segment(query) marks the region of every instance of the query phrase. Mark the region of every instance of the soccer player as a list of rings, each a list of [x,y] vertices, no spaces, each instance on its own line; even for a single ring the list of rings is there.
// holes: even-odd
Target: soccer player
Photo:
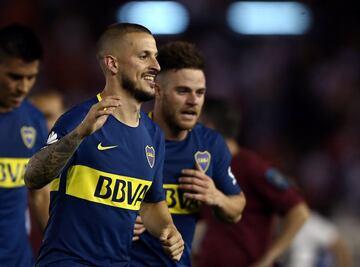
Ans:
[[[17,24],[12,24],[0,29],[0,150],[0,266],[33,266],[33,257],[26,230],[26,210],[29,202],[42,230],[45,226],[48,218],[48,193],[47,189],[28,191],[24,184],[24,174],[26,165],[30,157],[41,148],[46,139],[47,131],[44,115],[27,101],[26,97],[33,86],[38,75],[40,61],[42,57],[42,48],[38,39],[31,29]]]
[[[328,219],[313,211],[312,210],[310,217],[294,239],[290,247],[287,259],[286,266],[291,267],[312,267],[319,266],[319,262],[321,262],[321,256],[327,255],[327,256],[331,255],[331,258],[334,264],[330,266],[343,267],[349,267],[353,266],[351,251],[347,243],[343,238],[336,225]]]
[[[302,197],[281,173],[253,152],[239,146],[236,140],[239,129],[240,119],[238,110],[225,101],[208,99],[203,111],[202,122],[206,125],[218,130],[224,137],[233,157],[231,165],[236,178],[241,185],[247,197],[247,204],[240,222],[232,225],[219,223],[206,213],[206,228],[196,266],[205,267],[226,266],[249,267],[265,267],[272,266],[276,260],[288,247],[292,240],[309,216],[309,211]],[[273,231],[272,226],[275,215],[282,216],[283,227],[276,236],[275,240],[272,240]]]
[[[210,205],[217,216],[228,222],[238,222],[245,204],[245,199],[230,169],[231,156],[222,137],[215,131],[207,128],[197,122],[203,105],[206,89],[203,58],[195,46],[186,42],[171,42],[159,49],[158,60],[162,69],[156,78],[157,88],[152,119],[159,124],[165,134],[166,144],[164,170],[164,187],[166,191],[166,200],[174,221],[185,241],[185,248],[183,256],[179,262],[169,261],[153,237],[148,232],[140,233],[144,230],[139,222],[134,230],[138,240],[134,241],[131,257],[131,263],[133,267],[146,266],[191,266],[191,245],[198,216],[202,205]]]
[[[145,225],[173,260],[179,260],[183,250],[183,241],[172,220],[164,200],[164,192],[162,186],[162,176],[164,153],[164,142],[163,135],[159,127],[149,119],[147,115],[140,112],[141,103],[154,97],[155,91],[154,79],[160,68],[156,59],[157,51],[156,42],[150,31],[141,25],[127,23],[113,24],[103,33],[98,42],[97,58],[104,73],[106,82],[104,90],[95,97],[71,109],[60,117],[48,137],[47,146],[31,158],[25,176],[25,181],[30,188],[39,188],[51,181],[51,190],[50,217],[36,266],[129,266],[129,255],[135,219],[139,210]]]
[[[45,116],[47,123],[48,129],[51,130],[58,118],[64,113],[65,109],[63,96],[58,92],[54,90],[49,90],[39,93],[35,94],[31,96],[30,95],[30,100]]]
[[[48,130],[51,130],[57,120],[65,111],[64,100],[63,96],[58,92],[54,90],[48,90],[42,91],[29,96],[30,102],[44,114],[47,124]],[[39,228],[35,227],[31,227],[30,238],[31,244],[35,255],[37,255],[40,247],[42,238],[42,234]],[[30,209],[30,213],[31,225],[34,225],[35,221],[34,213],[32,209]],[[49,203],[49,197],[50,199],[49,193],[47,196]]]

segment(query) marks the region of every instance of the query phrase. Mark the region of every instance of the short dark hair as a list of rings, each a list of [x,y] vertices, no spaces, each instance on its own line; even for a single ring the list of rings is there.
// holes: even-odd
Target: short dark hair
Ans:
[[[187,42],[181,41],[173,41],[175,42],[170,42],[160,47],[158,51],[158,55],[157,59],[161,67],[161,71],[171,70],[172,69],[177,70],[186,68],[193,69],[197,69],[204,70],[204,61],[203,57],[195,45]]]
[[[240,112],[231,102],[224,99],[217,99],[208,97],[205,102],[202,112],[201,119],[205,124],[208,123],[212,124],[216,130],[222,134],[226,138],[232,138],[237,139],[239,134],[241,122],[241,116]]]
[[[37,60],[41,60],[43,55],[43,49],[39,39],[33,31],[33,30],[25,26],[17,24],[12,24],[7,26],[0,29],[0,61],[10,57],[22,59],[23,61],[28,63]]]
[[[97,57],[99,61],[104,55],[103,55],[105,51],[107,51],[112,44],[116,39],[120,38],[126,34],[131,33],[137,32],[141,32],[146,33],[152,35],[151,31],[147,28],[146,27],[139,24],[129,23],[117,23],[109,26],[102,34],[99,39],[97,43]]]

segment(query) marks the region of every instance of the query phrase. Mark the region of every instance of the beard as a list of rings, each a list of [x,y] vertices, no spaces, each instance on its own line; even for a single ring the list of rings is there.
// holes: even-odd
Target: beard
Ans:
[[[140,103],[148,101],[153,99],[154,97],[154,93],[148,92],[137,87],[136,86],[134,82],[124,74],[122,74],[122,87],[133,97]]]
[[[182,132],[180,131],[188,130],[186,131],[193,129],[196,124],[197,120],[193,123],[183,123],[176,118],[176,112],[169,107],[170,106],[163,103],[162,108],[162,113],[164,117],[164,119],[167,125],[169,125],[170,129],[172,129],[173,133]],[[165,103],[171,103],[169,102],[165,101]]]

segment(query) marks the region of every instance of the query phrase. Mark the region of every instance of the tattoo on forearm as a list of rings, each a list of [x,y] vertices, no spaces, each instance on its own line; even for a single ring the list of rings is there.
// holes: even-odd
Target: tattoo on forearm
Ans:
[[[34,155],[30,160],[26,169],[25,178],[26,185],[30,188],[35,189],[41,188],[56,178],[71,157],[79,146],[82,140],[76,132],[75,130],[74,130],[54,144],[51,145],[43,149]]]

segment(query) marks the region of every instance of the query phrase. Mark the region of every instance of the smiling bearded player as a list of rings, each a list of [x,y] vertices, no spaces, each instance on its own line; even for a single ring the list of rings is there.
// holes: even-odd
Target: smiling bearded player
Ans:
[[[158,127],[145,114],[141,114],[140,109],[142,102],[151,99],[155,92],[154,78],[160,69],[156,59],[157,51],[156,42],[150,31],[141,25],[126,23],[121,23],[109,27],[99,39],[97,58],[104,73],[106,82],[104,90],[95,97],[71,109],[58,120],[49,136],[48,145],[30,160],[25,177],[27,185],[32,188],[38,188],[52,181],[50,216],[49,222],[36,266],[129,266],[130,257],[129,253],[135,220],[139,210],[147,228],[156,237],[157,243],[168,253],[170,261],[180,259],[183,249],[183,241],[172,220],[164,200],[164,192],[162,188],[162,176],[164,153],[164,144],[163,135]]]

